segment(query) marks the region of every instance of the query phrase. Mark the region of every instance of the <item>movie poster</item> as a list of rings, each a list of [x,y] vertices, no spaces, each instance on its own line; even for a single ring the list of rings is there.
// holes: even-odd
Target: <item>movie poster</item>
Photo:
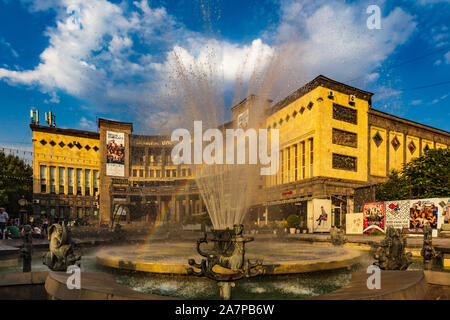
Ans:
[[[107,131],[106,135],[106,142],[107,146],[106,151],[106,175],[111,176],[117,176],[124,177],[125,173],[125,137],[124,133],[120,133],[111,131]]]
[[[362,234],[363,232],[363,223],[364,219],[363,217],[363,213],[348,213],[350,214],[346,214],[346,234]]]
[[[385,211],[384,202],[377,202],[375,203],[365,203],[363,210],[364,217],[363,226],[363,233],[369,233],[374,231],[378,231],[385,232]]]
[[[392,226],[397,229],[405,229],[409,228],[410,218],[410,200],[402,200],[398,201],[385,201],[385,209],[386,213],[385,215],[386,227]]]
[[[414,234],[422,234],[424,225],[428,223],[432,227],[433,231],[433,236],[437,236],[438,221],[440,204],[439,206],[440,199],[435,198],[431,199],[419,199],[410,201],[410,215],[409,228],[408,232]],[[443,212],[442,208],[440,212]]]
[[[313,231],[316,232],[329,232],[331,228],[331,200],[325,199],[313,199],[313,214],[314,212]]]

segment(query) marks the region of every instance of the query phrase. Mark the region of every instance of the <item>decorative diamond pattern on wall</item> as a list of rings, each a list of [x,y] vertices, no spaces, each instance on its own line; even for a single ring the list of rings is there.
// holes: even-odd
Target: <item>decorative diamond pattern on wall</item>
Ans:
[[[306,107],[310,110],[311,110],[313,106],[314,103],[313,102],[309,102],[308,106]]]
[[[87,146],[86,144],[85,149],[89,151],[91,148],[88,144]]]
[[[39,142],[43,145],[46,145],[47,143],[47,141],[43,139]]]
[[[415,154],[413,153],[415,152],[417,148],[413,141],[412,141],[408,144],[408,148],[411,154]]]
[[[98,151],[100,149],[96,146],[94,146],[93,149],[94,151]]]
[[[379,132],[377,131],[375,135],[372,138],[377,147],[379,147],[383,141],[383,140]]]
[[[394,137],[391,141],[391,143],[395,151],[397,151],[400,146],[400,142],[396,136],[394,136]]]
[[[73,148],[75,146],[71,143],[69,143],[68,146],[69,148]]]
[[[425,146],[423,150],[426,151],[430,150],[430,148],[428,144],[426,145]]]
[[[56,141],[55,143],[52,139],[52,141],[50,141],[50,145],[53,146],[57,145],[56,144]]]
[[[305,110],[306,109],[302,106],[299,111],[300,111],[300,114],[304,114],[303,113]]]
[[[292,114],[293,118],[295,118],[297,114],[298,114],[296,110],[294,110],[293,115]]]
[[[64,142],[61,141],[59,144],[59,145],[62,149],[65,145]]]

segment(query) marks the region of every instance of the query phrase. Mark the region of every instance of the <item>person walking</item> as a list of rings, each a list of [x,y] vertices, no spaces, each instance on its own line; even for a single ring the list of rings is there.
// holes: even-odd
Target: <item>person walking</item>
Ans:
[[[5,237],[5,230],[6,224],[9,218],[8,214],[5,209],[6,208],[0,208],[0,225],[1,235],[1,239],[4,239]]]

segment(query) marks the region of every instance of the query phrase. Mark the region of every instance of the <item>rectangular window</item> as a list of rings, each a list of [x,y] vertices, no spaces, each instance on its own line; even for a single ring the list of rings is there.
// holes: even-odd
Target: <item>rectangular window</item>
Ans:
[[[281,184],[285,183],[284,182],[284,163],[283,158],[284,160],[283,153],[284,155],[284,151],[283,149],[280,153],[280,157],[281,157],[280,161],[281,167]]]
[[[332,131],[332,143],[334,144],[352,147],[357,149],[357,134],[355,133],[337,129],[333,128]]]
[[[41,165],[40,167],[40,171],[41,189],[41,193],[46,193],[46,187],[47,183],[46,178],[47,167],[45,165]]]
[[[98,170],[93,170],[93,182],[94,194],[98,192],[99,178],[99,174]]]
[[[59,170],[59,194],[64,194],[65,192],[65,169],[64,167],[60,167]]]
[[[296,143],[294,146],[294,180],[297,181],[298,179],[298,146]]]
[[[156,170],[156,177],[159,178],[160,178],[161,174],[161,171],[160,170]]]
[[[74,193],[74,188],[73,190],[74,184],[74,169],[72,168],[68,168],[68,194],[73,195]]]
[[[140,169],[139,172],[139,177],[143,178],[144,174],[144,170],[142,169]]]
[[[90,195],[90,170],[86,169],[85,172],[85,195]]]
[[[153,178],[154,176],[154,170],[150,170],[150,177]]]
[[[50,193],[55,194],[56,192],[56,167],[52,166],[50,168]]]
[[[357,110],[344,106],[334,103],[333,104],[333,119],[334,119],[354,124],[357,124]]]
[[[177,175],[177,171],[176,170],[172,170],[172,177],[176,177]]]
[[[332,168],[350,171],[357,171],[357,158],[352,156],[349,156],[333,153],[332,158]]]
[[[188,169],[188,176],[191,176],[191,169]]]
[[[302,143],[301,141],[302,153],[302,179],[305,179],[306,177],[306,150],[305,141],[303,141]]]
[[[287,150],[287,181],[285,182],[289,183],[291,179],[290,173],[291,165],[290,151],[290,147],[288,147]]]
[[[186,169],[182,169],[182,176],[185,177],[186,175]]]
[[[313,138],[311,138],[309,139],[310,143],[310,160],[309,165],[310,163],[310,168],[309,177],[313,177],[313,150],[314,152],[313,145]]]
[[[137,169],[133,169],[132,171],[132,175],[133,177],[137,177]]]
[[[77,193],[75,194],[79,195],[82,195],[82,169],[76,169],[76,175]]]
[[[170,177],[170,170],[166,170],[165,173],[166,177]]]

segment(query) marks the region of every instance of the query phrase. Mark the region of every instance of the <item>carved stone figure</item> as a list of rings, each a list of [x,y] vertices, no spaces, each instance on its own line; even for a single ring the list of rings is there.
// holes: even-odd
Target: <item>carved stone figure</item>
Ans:
[[[437,257],[439,255],[438,254],[435,250],[432,244],[432,229],[430,225],[426,224],[423,229],[424,234],[423,245],[421,252],[421,256],[423,257],[424,270],[429,270],[433,267],[432,266],[433,259]]]
[[[197,264],[194,259],[189,259],[188,264],[202,270],[200,272],[196,272],[190,267],[187,273],[198,276],[204,276],[217,281],[232,281],[247,277],[255,276],[264,272],[262,265],[262,261],[257,261],[253,263],[245,259],[245,243],[255,240],[250,237],[243,237],[243,225],[234,225],[233,231],[228,229],[215,232],[215,238],[211,240],[215,242],[213,250],[205,251],[200,247],[204,243],[208,243],[206,232],[203,238],[197,241],[197,250],[200,255],[208,259],[202,259],[201,264]],[[217,265],[233,271],[233,274],[223,274],[214,272],[213,268]]]
[[[330,232],[330,236],[332,244],[336,246],[341,246],[347,242],[347,239],[345,238],[344,231],[341,229],[337,227],[332,227]]]
[[[412,262],[411,259],[412,254],[409,252],[405,253],[406,245],[406,239],[401,237],[401,231],[392,227],[388,227],[386,233],[386,237],[382,241],[380,246],[374,250],[372,250],[373,256],[377,261],[373,264],[378,266],[383,270],[406,270]]]
[[[68,266],[75,265],[79,266],[80,255],[74,255],[73,245],[70,234],[70,230],[63,224],[54,224],[49,227],[48,230],[49,247],[50,251],[44,254],[43,259],[43,263],[48,266],[51,270],[56,271],[66,271]]]

